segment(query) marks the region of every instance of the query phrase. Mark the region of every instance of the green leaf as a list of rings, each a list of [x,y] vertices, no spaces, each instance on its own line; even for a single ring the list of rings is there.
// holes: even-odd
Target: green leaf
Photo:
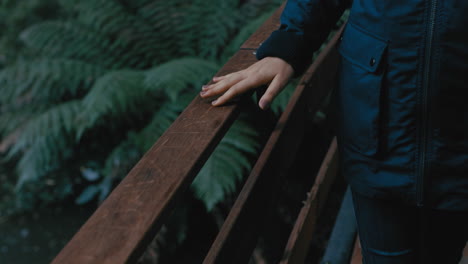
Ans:
[[[202,85],[210,79],[219,67],[217,64],[205,60],[187,57],[187,58],[176,59],[153,68],[145,72],[144,84],[147,89],[153,91],[160,91],[167,95],[172,101],[177,100],[178,96],[185,90],[190,87],[200,90]]]
[[[85,204],[89,202],[94,198],[96,197],[96,196],[100,191],[100,187],[97,185],[91,185],[87,187],[86,187],[79,196],[75,199],[75,203],[79,205],[81,205]]]
[[[190,187],[194,190],[195,196],[203,201],[208,211],[211,211],[215,205],[223,200],[229,195],[235,192],[237,184],[241,181],[246,172],[251,170],[253,158],[257,155],[260,147],[259,133],[255,129],[250,129],[252,125],[242,120],[237,120],[221,141],[218,146],[211,155]]]
[[[144,76],[142,72],[125,70],[108,73],[99,79],[93,86],[88,94],[84,97],[82,102],[83,108],[79,117],[77,139],[79,140],[86,130],[97,125],[99,121],[103,121],[106,116],[111,118],[107,121],[120,122],[128,122],[136,115],[152,108],[151,104],[152,98],[149,92],[144,89],[142,82]]]
[[[73,152],[75,133],[75,128],[74,121],[81,108],[80,101],[71,101],[49,109],[26,123],[14,146],[8,151],[8,159],[22,154],[20,159],[16,167],[19,174],[17,188],[27,181],[37,179],[47,173],[59,167],[62,162],[70,158]]]
[[[31,103],[57,103],[64,99],[76,98],[81,94],[86,93],[97,78],[105,73],[105,69],[101,67],[77,61],[64,59],[45,59],[43,58],[31,61],[22,61],[0,71],[0,92],[2,95],[0,98],[0,105],[14,107],[18,108]]]

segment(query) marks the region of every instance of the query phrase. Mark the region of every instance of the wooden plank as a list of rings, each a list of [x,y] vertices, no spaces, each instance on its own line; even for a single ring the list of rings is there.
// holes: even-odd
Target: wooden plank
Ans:
[[[327,167],[322,167],[310,192],[310,196],[306,204],[310,203],[302,209],[294,226],[284,252],[281,263],[303,263],[306,256],[312,238],[311,235],[315,227],[318,216],[329,190],[329,185],[333,182],[337,168],[336,160],[333,161],[330,171],[322,171]],[[308,90],[313,92],[308,93],[308,111],[314,114],[326,94],[324,91],[328,91],[332,88],[336,86],[339,55],[336,49],[337,44],[344,28],[344,25],[335,34],[330,43],[318,57],[311,67],[311,70],[306,72],[303,77],[304,80],[309,80],[306,84]],[[318,87],[326,87],[329,89],[318,89]],[[326,159],[323,164],[328,164]],[[327,177],[324,182],[325,175]],[[337,157],[331,156],[335,159]]]
[[[278,178],[281,173],[288,164],[292,163],[296,151],[302,137],[303,127],[303,122],[298,122],[303,120],[305,111],[305,107],[304,97],[299,98],[297,94],[292,99],[296,104],[299,99],[303,102],[295,105],[283,114],[274,130],[238,197],[205,259],[203,263],[220,263],[224,264],[233,263],[247,263],[255,244],[260,231],[260,227],[266,218],[268,206],[272,199],[273,190],[277,184]],[[284,152],[290,154],[286,159],[282,160],[278,157],[284,156]]]
[[[75,235],[54,260],[53,263],[81,264],[86,263],[106,264],[131,263],[136,261],[155,235],[172,210],[183,192],[188,189],[193,179],[234,120],[239,112],[239,106],[235,104],[219,108],[214,107],[197,96],[185,110],[110,195]],[[250,51],[239,51],[216,75],[221,75],[245,68],[257,61]]]
[[[312,239],[312,235],[315,229],[319,214],[325,203],[331,186],[335,179],[338,171],[338,158],[336,137],[334,138],[326,155],[317,176],[314,184],[305,203],[298,216],[289,238],[283,257],[280,263],[304,263]]]
[[[313,114],[319,107],[321,102],[334,85],[338,56],[335,46],[340,38],[336,35],[301,80],[290,100],[289,104],[283,113],[236,201],[203,263],[247,263],[251,253],[256,243],[262,224],[266,217],[282,178],[286,174],[286,170],[293,161],[303,136],[305,115]],[[313,91],[314,96],[311,97],[312,90],[309,86],[310,81],[314,84]],[[328,77],[317,77],[319,73]]]
[[[166,132],[147,153],[84,225],[53,261],[55,263],[128,263],[136,261],[139,256],[149,243],[169,214],[182,193],[188,188],[192,180],[238,114],[240,107],[236,104],[215,109],[203,99],[197,97],[193,101]],[[278,18],[283,7],[280,7],[273,17],[264,23],[216,75],[219,76],[246,68],[256,61],[251,49],[255,49],[270,33],[278,27]]]

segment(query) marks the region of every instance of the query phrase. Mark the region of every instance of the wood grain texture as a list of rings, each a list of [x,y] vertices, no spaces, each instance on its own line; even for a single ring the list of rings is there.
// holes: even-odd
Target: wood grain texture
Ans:
[[[216,108],[197,96],[164,134],[160,138],[109,196],[53,261],[53,263],[81,264],[86,263],[106,264],[131,263],[136,261],[167,218],[184,191],[188,189],[193,179],[234,120],[239,112],[239,106],[235,104]],[[244,68],[257,61],[249,51],[239,51],[217,74],[221,75]]]
[[[304,263],[311,242],[318,218],[327,198],[330,188],[336,177],[338,170],[338,158],[336,137],[334,138],[323,161],[317,176],[315,182],[310,191],[303,207],[299,213],[295,224],[292,230],[281,261],[282,264],[290,263],[300,264]]]
[[[222,107],[212,107],[209,102],[197,96],[178,118],[115,189],[51,263],[84,264],[92,263],[105,264],[135,263],[170,214],[182,195],[189,187],[194,178],[239,113],[242,104],[233,104]],[[311,78],[312,82],[303,81],[299,86],[288,107],[271,136],[272,143],[268,144],[253,171],[246,185],[230,215],[236,216],[225,222],[228,228],[221,232],[221,236],[236,234],[234,239],[229,239],[215,245],[218,249],[237,248],[248,253],[254,240],[245,239],[246,243],[235,244],[242,238],[251,238],[263,218],[256,219],[258,225],[249,226],[250,220],[243,215],[259,215],[251,212],[262,206],[262,201],[271,201],[271,186],[278,186],[274,176],[271,180],[267,175],[279,175],[275,170],[284,166],[295,157],[286,151],[296,148],[300,141],[295,139],[302,137],[301,123],[310,106],[318,108],[320,100],[315,96],[310,104],[304,91],[309,83],[321,83],[321,78],[309,72],[306,78]],[[256,49],[263,40],[279,25],[278,21],[281,8],[258,29],[216,75],[218,76],[243,69],[256,62],[252,49]],[[270,190],[270,195],[263,195],[262,190]],[[257,206],[245,206],[255,200]],[[314,89],[314,93],[320,94],[320,90]],[[226,256],[230,255],[216,254],[214,256]],[[313,65],[312,69],[321,67]],[[285,139],[293,139],[289,143]],[[284,159],[284,163],[276,162]]]
[[[282,259],[280,263],[304,263],[312,237],[312,235],[322,207],[325,202],[328,195],[329,189],[335,178],[337,171],[337,166],[336,139],[334,139],[327,154],[314,184],[305,205],[300,212],[289,238]],[[304,83],[309,91],[307,94],[308,110],[311,113],[315,113],[327,92],[337,85],[337,74],[339,62],[339,55],[336,48],[343,30],[344,25],[336,33],[328,45],[317,58],[308,71],[303,75],[303,80],[308,80]]]
[[[255,246],[263,222],[267,219],[269,211],[274,203],[276,191],[280,186],[282,179],[287,173],[287,169],[292,163],[303,137],[305,117],[315,113],[326,95],[336,84],[336,75],[338,56],[336,48],[342,28],[335,37],[331,40],[326,48],[304,75],[285,109],[259,158],[247,180],[227,218],[206,257],[203,263],[247,263],[251,253]],[[320,192],[318,200],[323,193]]]
[[[136,261],[167,218],[183,192],[185,192],[196,175],[213,150],[237,116],[240,106],[236,104],[215,108],[210,105],[208,100],[204,100],[197,96],[166,132],[161,137],[75,235],[54,260],[53,263],[94,263],[105,264],[132,263]],[[239,50],[215,76],[219,76],[244,69],[256,62],[255,54],[249,49],[254,49],[278,27],[278,20],[281,8],[250,37]]]

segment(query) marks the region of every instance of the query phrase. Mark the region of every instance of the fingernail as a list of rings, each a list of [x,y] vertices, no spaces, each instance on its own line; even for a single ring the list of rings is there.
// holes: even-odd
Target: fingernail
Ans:
[[[202,96],[206,94],[205,90],[204,92],[203,90],[201,93],[200,91],[200,95],[202,95]]]
[[[206,90],[208,86],[209,85],[203,85],[202,88],[202,90]]]
[[[212,105],[215,105],[216,104],[218,100],[214,100],[213,102],[212,100]]]
[[[269,105],[267,102],[261,101],[259,103],[261,109],[265,110],[268,109]]]

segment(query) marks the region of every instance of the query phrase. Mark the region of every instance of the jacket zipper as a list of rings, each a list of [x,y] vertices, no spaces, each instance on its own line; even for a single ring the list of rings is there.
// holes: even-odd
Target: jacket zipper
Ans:
[[[431,65],[432,49],[433,39],[434,35],[436,14],[437,8],[437,4],[438,0],[432,0],[430,3],[430,13],[428,27],[428,31],[426,40],[426,44],[424,64],[424,80],[422,90],[421,121],[419,146],[419,168],[416,185],[417,205],[419,206],[423,206],[423,202],[424,196],[423,192],[424,184],[424,176],[426,172],[426,156],[428,140],[427,137],[428,124],[427,123],[429,106],[428,108],[428,94]]]

